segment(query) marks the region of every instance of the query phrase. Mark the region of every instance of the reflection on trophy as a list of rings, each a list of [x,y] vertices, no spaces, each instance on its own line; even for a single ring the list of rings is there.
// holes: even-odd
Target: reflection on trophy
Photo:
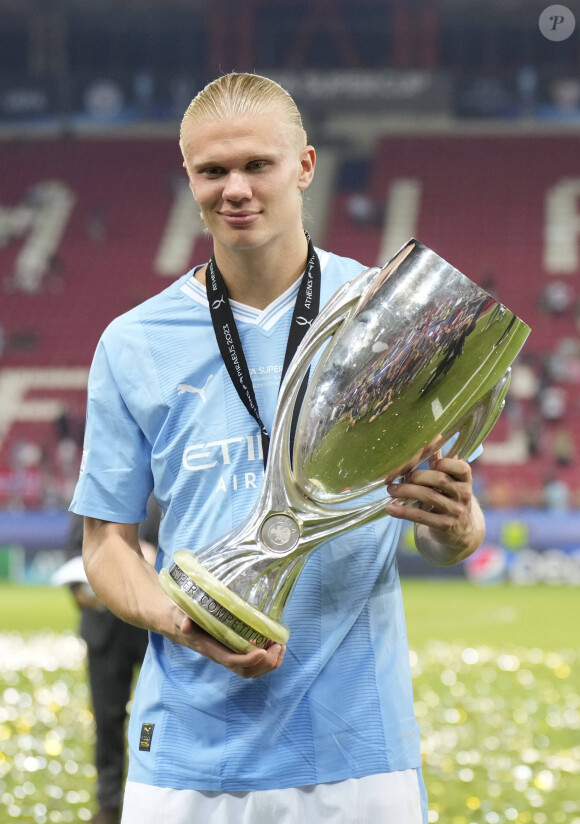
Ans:
[[[195,554],[185,548],[176,552],[171,567],[160,572],[162,589],[198,624],[233,650],[245,651],[266,645],[270,640],[286,643],[290,633],[281,621],[289,595],[311,551],[334,536],[384,516],[388,498],[377,493],[386,483],[406,474],[456,437],[451,453],[465,460],[486,439],[502,409],[509,384],[510,366],[531,330],[515,315],[428,248],[412,239],[382,269],[370,268],[340,288],[321,311],[297,351],[281,387],[262,493],[250,515],[227,535]],[[298,419],[292,455],[290,451],[291,420],[301,383],[311,365],[313,371]]]

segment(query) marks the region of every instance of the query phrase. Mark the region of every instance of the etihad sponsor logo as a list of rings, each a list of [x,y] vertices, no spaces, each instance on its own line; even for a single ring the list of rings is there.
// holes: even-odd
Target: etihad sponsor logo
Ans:
[[[257,489],[257,477],[255,472],[246,472],[238,474],[234,473],[231,475],[222,475],[215,487],[215,492],[237,492],[238,490]]]
[[[241,460],[263,462],[263,455],[260,435],[248,435],[221,439],[209,442],[190,445],[185,448],[182,458],[182,466],[189,471],[198,471],[210,469],[220,465],[226,466],[232,464],[233,455],[237,461]]]
[[[235,465],[239,466],[241,462],[257,462],[256,471],[249,471],[233,473],[226,472],[220,476],[215,487],[215,492],[236,492],[240,490],[257,489],[261,483],[263,475],[263,455],[261,438],[259,434],[227,438],[213,441],[190,445],[185,448],[182,458],[182,467],[189,472],[197,472]]]

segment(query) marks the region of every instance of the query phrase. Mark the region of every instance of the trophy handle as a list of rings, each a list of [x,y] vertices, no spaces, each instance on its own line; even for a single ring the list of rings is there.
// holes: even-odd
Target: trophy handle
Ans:
[[[483,444],[495,425],[505,405],[505,398],[511,382],[511,366],[498,382],[481,400],[473,409],[459,432],[458,438],[453,447],[453,453],[462,459],[466,459],[471,455]]]
[[[302,382],[316,354],[325,342],[332,337],[356,309],[369,282],[381,271],[379,267],[372,267],[365,270],[352,281],[345,283],[333,296],[325,306],[324,313],[316,318],[307,336],[303,339],[296,352],[280,388],[277,407],[272,429],[272,437],[269,452],[269,459],[265,472],[261,500],[257,507],[261,512],[281,512],[301,501],[311,501],[310,495],[302,494],[298,495],[288,494],[289,489],[296,490],[296,481],[293,471],[289,452],[290,430],[295,405]]]

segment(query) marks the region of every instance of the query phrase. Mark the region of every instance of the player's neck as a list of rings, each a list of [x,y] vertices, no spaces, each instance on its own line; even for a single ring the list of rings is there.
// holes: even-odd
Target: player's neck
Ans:
[[[261,310],[267,307],[290,287],[301,275],[305,268],[307,259],[307,241],[302,231],[299,236],[293,243],[275,244],[267,244],[256,249],[237,250],[222,246],[216,247],[214,251],[217,263],[231,299],[244,304]]]

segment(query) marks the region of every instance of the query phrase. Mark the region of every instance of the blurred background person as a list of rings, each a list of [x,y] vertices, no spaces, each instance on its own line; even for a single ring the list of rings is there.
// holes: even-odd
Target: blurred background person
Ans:
[[[71,512],[71,526],[65,550],[69,560],[55,575],[55,583],[68,584],[81,613],[79,633],[87,645],[88,674],[95,724],[95,764],[97,771],[97,810],[90,824],[119,824],[126,768],[126,740],[125,729],[135,670],[141,665],[148,644],[148,633],[144,630],[126,623],[109,611],[94,593],[87,580],[82,564],[83,518]],[[139,538],[143,553],[148,562],[154,565],[157,548],[160,508],[152,497],[149,502],[147,519],[140,525]]]

